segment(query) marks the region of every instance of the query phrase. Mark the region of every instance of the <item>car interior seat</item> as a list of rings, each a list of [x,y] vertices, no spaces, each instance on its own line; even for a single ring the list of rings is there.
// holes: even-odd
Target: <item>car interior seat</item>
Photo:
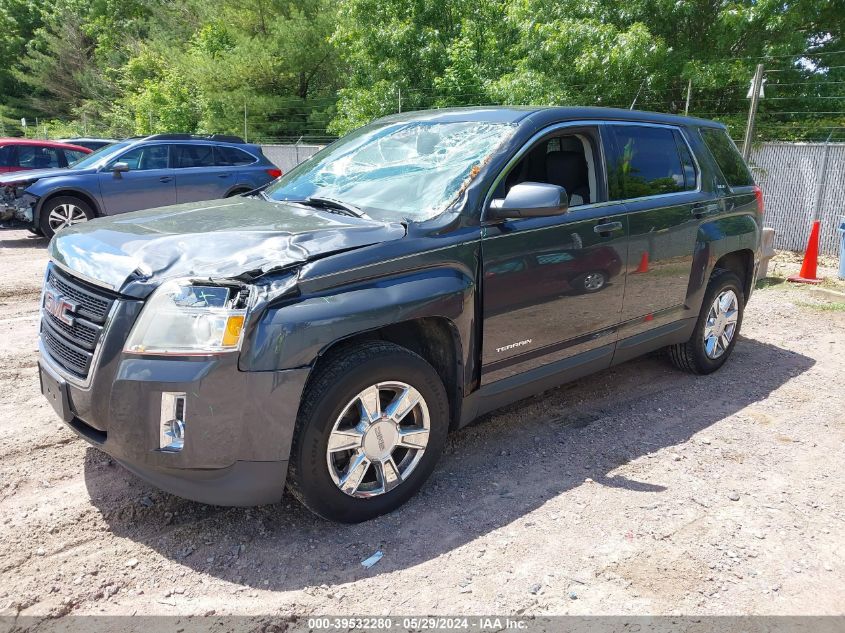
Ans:
[[[571,206],[590,203],[590,196],[588,172],[587,164],[582,151],[559,150],[546,153],[545,159],[545,181],[549,183],[564,187],[569,195],[569,201]]]
[[[38,154],[33,157],[32,161],[32,165],[34,169],[50,168],[51,160],[49,156],[45,154]]]

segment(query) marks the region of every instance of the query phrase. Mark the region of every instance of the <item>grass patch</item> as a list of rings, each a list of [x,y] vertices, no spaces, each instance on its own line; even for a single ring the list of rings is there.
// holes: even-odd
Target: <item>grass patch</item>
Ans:
[[[786,279],[781,277],[769,277],[757,280],[755,285],[755,289],[762,290],[778,286],[781,284],[785,283]]]
[[[811,302],[798,301],[800,302],[796,302],[799,306],[825,312],[845,312],[845,302],[809,303]]]

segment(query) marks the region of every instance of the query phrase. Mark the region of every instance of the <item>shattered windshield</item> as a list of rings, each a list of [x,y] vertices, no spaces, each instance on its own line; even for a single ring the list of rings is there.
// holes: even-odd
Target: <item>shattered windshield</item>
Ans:
[[[515,124],[470,121],[446,122],[413,121],[409,122],[376,124],[359,129],[319,153],[287,174],[264,192],[270,199],[278,201],[305,201],[311,198],[327,198],[357,207],[368,215],[383,219],[425,220],[445,211],[498,147],[509,138],[515,129]]]

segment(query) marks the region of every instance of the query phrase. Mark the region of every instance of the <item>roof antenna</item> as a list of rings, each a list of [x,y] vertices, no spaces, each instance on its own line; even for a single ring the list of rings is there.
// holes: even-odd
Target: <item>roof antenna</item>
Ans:
[[[636,103],[644,85],[647,79],[647,77],[645,77],[641,83],[640,85],[637,93],[629,108],[629,110],[633,110]]]

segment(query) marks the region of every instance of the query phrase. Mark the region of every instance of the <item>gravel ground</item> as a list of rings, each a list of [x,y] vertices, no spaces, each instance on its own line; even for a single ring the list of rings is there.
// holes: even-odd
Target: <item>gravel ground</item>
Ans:
[[[656,356],[639,359],[504,409],[453,435],[437,471],[419,495],[398,512],[359,526],[333,525],[315,518],[286,496],[281,504],[250,509],[221,509],[186,501],[151,488],[65,429],[39,393],[35,350],[39,288],[45,262],[44,242],[22,231],[5,231],[0,236],[0,615],[60,616],[66,614],[342,614],[845,614],[845,397],[845,302],[776,280],[754,293],[734,356],[721,372],[703,378],[684,375]],[[798,260],[782,254],[772,270],[782,277],[797,270]],[[360,563],[378,550],[385,556],[369,570]]]

